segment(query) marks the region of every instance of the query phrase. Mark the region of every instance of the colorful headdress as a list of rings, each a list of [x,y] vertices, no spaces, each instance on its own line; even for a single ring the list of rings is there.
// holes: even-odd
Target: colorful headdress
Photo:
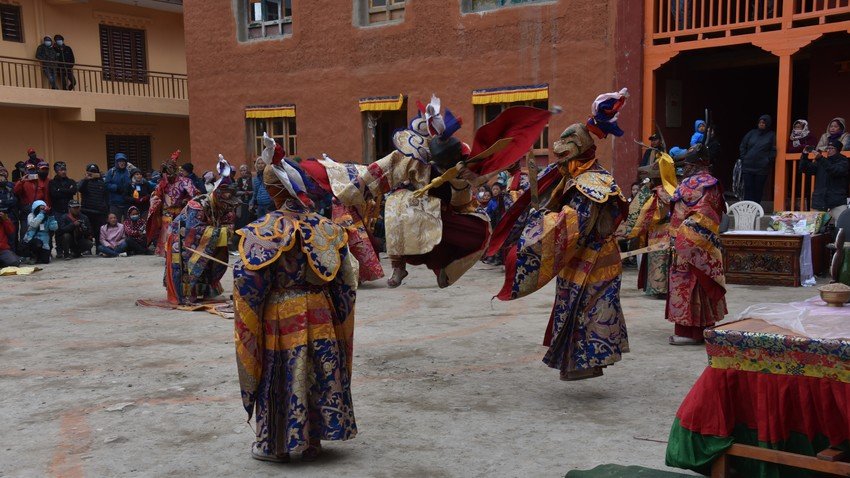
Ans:
[[[617,123],[620,109],[624,106],[626,100],[629,96],[628,88],[623,88],[619,92],[602,94],[597,97],[592,106],[592,115],[587,121],[588,130],[601,139],[605,138],[610,134],[619,137],[625,133],[619,127]]]
[[[266,165],[272,169],[274,175],[293,199],[298,200],[303,206],[311,206],[312,202],[307,195],[308,184],[309,180],[296,164],[285,159],[285,150],[264,132],[263,139],[264,149],[261,156]]]
[[[430,141],[434,138],[440,138],[445,141],[452,137],[462,126],[462,119],[453,115],[450,110],[442,108],[440,99],[433,94],[430,103],[426,106],[417,100],[419,113],[410,123],[407,129],[397,130],[393,136],[393,142],[397,150],[406,156],[411,157],[426,163],[431,160]]]
[[[232,168],[221,153],[218,157],[217,169],[219,178],[214,185],[214,192],[220,188],[225,189],[232,189],[234,185],[231,177],[232,173]]]
[[[162,172],[169,176],[174,176],[177,172],[178,166],[177,162],[182,152],[178,149],[171,154],[169,159],[164,161],[162,167]]]

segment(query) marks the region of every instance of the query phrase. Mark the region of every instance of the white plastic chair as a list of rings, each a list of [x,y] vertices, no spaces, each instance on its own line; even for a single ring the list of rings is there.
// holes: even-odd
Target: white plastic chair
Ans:
[[[729,212],[734,218],[734,231],[749,231],[758,230],[758,224],[760,220],[764,215],[764,211],[761,205],[752,201],[741,201],[734,204],[729,207]]]

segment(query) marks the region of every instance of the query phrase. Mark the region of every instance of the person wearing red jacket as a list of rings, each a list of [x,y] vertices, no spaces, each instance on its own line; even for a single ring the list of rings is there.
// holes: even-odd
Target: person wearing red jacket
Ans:
[[[10,245],[11,239],[15,232],[15,226],[5,211],[0,211],[0,266],[4,267],[13,266],[20,266],[21,260],[11,249]]]
[[[31,209],[31,205],[37,200],[43,200],[47,205],[48,212],[51,206],[49,190],[50,179],[48,178],[49,170],[48,162],[41,160],[35,165],[28,162],[26,165],[26,172],[14,186],[14,192],[18,199],[19,206],[22,213],[18,216],[21,223],[19,230],[19,235],[22,236],[27,230],[26,218]]]

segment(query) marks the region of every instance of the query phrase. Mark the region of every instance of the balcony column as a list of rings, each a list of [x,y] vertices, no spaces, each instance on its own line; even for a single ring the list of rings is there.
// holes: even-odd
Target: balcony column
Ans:
[[[793,52],[788,51],[779,53],[778,89],[776,126],[777,150],[777,159],[775,163],[774,206],[775,211],[786,210],[785,202],[786,198],[786,179],[787,167],[785,157],[785,138],[791,127],[791,111],[793,83]],[[790,210],[794,209],[793,204],[790,204]]]

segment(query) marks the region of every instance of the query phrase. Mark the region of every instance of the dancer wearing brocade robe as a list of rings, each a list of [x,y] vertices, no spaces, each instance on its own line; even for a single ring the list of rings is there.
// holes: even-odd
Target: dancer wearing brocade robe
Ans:
[[[676,161],[685,168],[685,178],[677,188],[671,200],[672,208],[670,227],[672,258],[669,274],[669,287],[665,318],[675,324],[674,333],[669,339],[670,345],[690,345],[703,343],[703,330],[722,320],[727,312],[725,297],[726,286],[719,230],[720,221],[725,207],[722,188],[718,180],[709,173],[710,159],[708,152],[701,143],[690,149],[685,156]]]
[[[587,124],[575,124],[566,129],[553,147],[560,161],[542,173],[538,182],[541,193],[550,195],[548,207],[530,210],[518,239],[507,249],[505,285],[497,296],[500,300],[514,300],[535,292],[557,277],[555,302],[543,342],[549,348],[543,360],[550,367],[558,369],[562,380],[577,380],[601,376],[604,368],[617,362],[629,349],[626,328],[620,303],[621,259],[615,232],[625,213],[627,203],[611,174],[598,164],[591,132],[602,138],[609,134],[622,135],[616,124],[617,114],[628,92],[624,91],[600,96],[594,104],[593,116]],[[523,215],[530,202],[525,193],[506,217],[515,219]],[[502,246],[497,241],[487,252]],[[504,236],[497,231],[493,238],[500,239]]]
[[[223,291],[220,280],[227,271],[228,245],[233,232],[233,225],[236,219],[235,211],[239,203],[235,196],[235,185],[229,176],[223,176],[216,184],[213,192],[193,198],[170,225],[166,248],[165,283],[168,301],[173,304],[193,304],[198,301],[218,297]]]
[[[315,460],[320,453],[322,440],[349,440],[357,434],[351,394],[354,311],[357,265],[348,252],[346,230],[308,209],[310,203],[304,196],[306,176],[293,164],[287,163],[282,154],[275,154],[272,164],[265,168],[263,179],[277,209],[239,231],[239,257],[234,267],[235,341],[242,400],[249,417],[255,417],[256,437],[250,453],[254,459],[288,463],[291,454],[300,452],[302,460]]]
[[[148,242],[156,241],[156,254],[162,256],[166,255],[166,244],[172,221],[180,213],[190,200],[200,193],[188,178],[177,175],[177,160],[180,155],[180,150],[173,152],[170,158],[163,163],[161,179],[151,195],[147,221],[147,238]]]

